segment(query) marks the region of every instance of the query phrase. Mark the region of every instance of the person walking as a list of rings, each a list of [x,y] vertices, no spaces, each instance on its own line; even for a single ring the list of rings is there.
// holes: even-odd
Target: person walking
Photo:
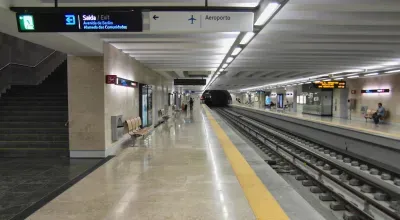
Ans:
[[[193,102],[194,104],[193,98],[190,98],[189,102],[190,108],[190,110],[193,110]]]

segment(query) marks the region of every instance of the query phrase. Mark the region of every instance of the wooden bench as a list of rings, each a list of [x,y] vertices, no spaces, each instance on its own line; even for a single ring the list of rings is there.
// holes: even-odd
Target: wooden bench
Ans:
[[[368,118],[369,119],[373,119],[373,114],[377,111],[375,110],[369,109],[364,113],[364,117],[367,123]],[[382,121],[383,121],[388,118],[388,110],[385,110],[385,111],[384,115],[379,118],[381,122]]]
[[[139,117],[134,118],[129,120],[126,120],[126,122],[128,130],[128,134],[132,136],[143,136],[149,133],[150,129],[148,128],[143,128],[141,127],[142,123],[141,122],[141,118]]]

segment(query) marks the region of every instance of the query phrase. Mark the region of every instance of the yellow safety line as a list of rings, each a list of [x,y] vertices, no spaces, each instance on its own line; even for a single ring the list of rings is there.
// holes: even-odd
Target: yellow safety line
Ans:
[[[234,145],[224,131],[213,117],[206,107],[203,107],[210,122],[227,157],[232,167],[249,203],[257,220],[288,220],[289,218],[272,195],[267,189],[266,187],[258,177],[254,171]]]

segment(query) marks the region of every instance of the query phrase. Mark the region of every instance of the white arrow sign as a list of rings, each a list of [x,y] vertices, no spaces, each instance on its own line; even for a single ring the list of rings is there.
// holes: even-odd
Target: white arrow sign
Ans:
[[[154,31],[187,32],[248,32],[253,31],[254,15],[252,12],[149,12],[150,26],[150,31]]]

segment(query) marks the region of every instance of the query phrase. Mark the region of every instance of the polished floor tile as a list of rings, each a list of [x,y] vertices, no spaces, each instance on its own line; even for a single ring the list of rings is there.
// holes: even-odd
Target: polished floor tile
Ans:
[[[203,112],[198,108],[192,113],[183,113],[156,128],[145,140],[137,140],[135,147],[127,148],[118,155],[29,217],[34,220],[57,219],[104,219],[108,220],[121,219],[159,220],[172,219],[197,219],[231,219],[250,220],[255,218],[240,185]]]
[[[52,192],[64,184],[70,181],[82,173],[96,165],[101,160],[97,159],[56,159],[34,158],[0,158],[0,220],[6,220],[10,219],[29,207],[38,202],[44,197]]]

